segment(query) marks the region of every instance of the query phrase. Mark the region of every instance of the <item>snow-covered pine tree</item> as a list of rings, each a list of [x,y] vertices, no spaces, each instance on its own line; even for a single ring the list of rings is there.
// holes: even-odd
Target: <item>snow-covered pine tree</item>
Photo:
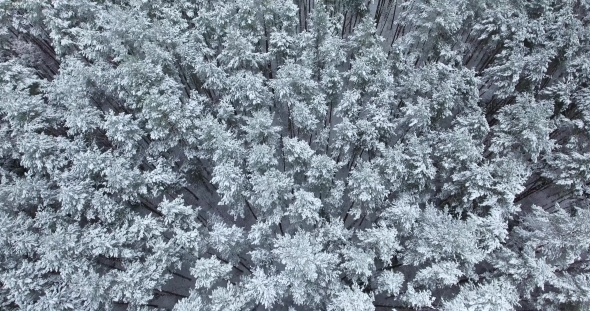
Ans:
[[[590,305],[589,277],[590,107],[590,4],[586,1],[530,1],[324,0],[60,1],[28,0],[0,2],[0,310],[581,310]]]

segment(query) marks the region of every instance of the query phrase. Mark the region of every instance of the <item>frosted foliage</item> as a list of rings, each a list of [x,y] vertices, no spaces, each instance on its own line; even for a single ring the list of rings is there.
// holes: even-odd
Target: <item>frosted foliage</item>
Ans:
[[[432,286],[443,286],[447,285],[454,284],[458,281],[458,277],[464,274],[458,269],[457,263],[447,262],[440,262],[435,265],[422,269],[417,273],[415,278],[415,282],[422,284],[428,284]]]
[[[405,293],[402,297],[405,301],[405,302],[414,307],[431,307],[434,300],[431,294],[430,290],[416,290],[412,283],[408,283],[407,289]]]
[[[372,304],[373,297],[370,296],[364,293],[357,287],[351,287],[353,288],[346,289],[336,294],[336,296],[333,300],[333,302],[329,305],[327,310],[332,311],[372,311],[376,309]]]
[[[366,282],[369,276],[371,276],[374,269],[373,264],[373,260],[374,254],[365,252],[362,250],[355,248],[347,248],[342,251],[343,256],[345,261],[342,266],[344,270],[350,277],[354,279],[358,278],[363,281]]]
[[[255,297],[256,302],[262,305],[267,309],[271,309],[285,289],[278,281],[277,276],[270,276],[265,274],[263,270],[259,269],[253,271],[253,276],[250,280],[248,284],[246,285],[246,289],[251,295]]]
[[[220,278],[228,274],[231,270],[231,265],[225,264],[214,258],[209,258],[207,259],[200,259],[196,261],[191,269],[191,273],[196,279],[195,287],[198,288],[205,287],[209,287],[216,281]]]
[[[477,286],[470,285],[462,288],[459,294],[451,301],[444,304],[444,310],[478,311],[499,310],[514,310],[518,301],[518,297],[516,289],[508,280],[503,279],[499,279]]]
[[[387,293],[392,295],[396,295],[399,293],[404,282],[404,274],[397,272],[393,272],[389,270],[385,270],[382,274],[378,276],[377,280],[379,285],[379,289]]]
[[[540,311],[587,310],[590,304],[590,5],[589,1],[507,0],[376,0],[181,0],[21,1],[0,1],[0,310],[113,310],[242,311],[495,310]]]
[[[299,279],[314,281],[320,277],[320,273],[330,273],[333,265],[336,263],[337,255],[324,252],[321,252],[321,246],[318,240],[306,233],[298,233],[291,237],[281,237],[276,240],[275,247],[273,253],[281,263],[285,265],[285,269],[286,275],[291,275]]]
[[[322,203],[320,199],[314,197],[312,193],[307,192],[303,191],[297,191],[294,196],[294,203],[289,206],[289,214],[293,217],[301,217],[305,221],[310,223],[314,223],[319,221],[318,213],[322,207],[321,205]]]
[[[193,296],[185,298],[182,299],[178,301],[174,307],[173,311],[199,311],[203,310],[202,307],[202,302],[199,296],[193,295]]]

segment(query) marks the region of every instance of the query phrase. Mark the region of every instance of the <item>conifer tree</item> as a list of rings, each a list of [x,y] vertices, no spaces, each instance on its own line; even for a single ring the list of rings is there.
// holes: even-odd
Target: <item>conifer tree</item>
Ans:
[[[0,1],[0,309],[5,310],[469,310],[582,310],[590,305],[589,273],[590,113],[590,5],[585,1],[528,1],[326,0],[62,1]]]

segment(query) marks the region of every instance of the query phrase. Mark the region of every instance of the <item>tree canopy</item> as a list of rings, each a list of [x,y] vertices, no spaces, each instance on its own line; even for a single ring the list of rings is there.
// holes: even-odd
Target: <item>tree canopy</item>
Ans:
[[[583,310],[590,306],[590,2],[586,0],[375,0],[120,0],[0,1],[0,310],[286,310],[362,311],[377,310]]]

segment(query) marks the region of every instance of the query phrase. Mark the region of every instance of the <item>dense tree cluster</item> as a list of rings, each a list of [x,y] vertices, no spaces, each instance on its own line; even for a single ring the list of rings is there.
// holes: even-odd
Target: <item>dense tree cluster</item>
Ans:
[[[176,0],[0,0],[0,310],[302,310],[349,311],[389,310],[582,310],[590,300],[590,1],[584,0]]]

